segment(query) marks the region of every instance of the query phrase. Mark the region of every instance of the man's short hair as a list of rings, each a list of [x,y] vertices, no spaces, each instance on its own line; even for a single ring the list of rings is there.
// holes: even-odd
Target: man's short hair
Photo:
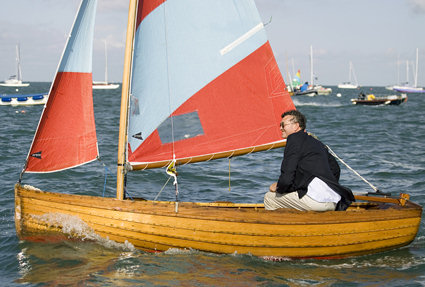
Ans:
[[[288,115],[293,116],[293,121],[296,123],[298,123],[301,129],[302,130],[306,129],[306,125],[307,121],[306,117],[300,112],[297,110],[291,110],[283,113],[281,116],[283,118]]]

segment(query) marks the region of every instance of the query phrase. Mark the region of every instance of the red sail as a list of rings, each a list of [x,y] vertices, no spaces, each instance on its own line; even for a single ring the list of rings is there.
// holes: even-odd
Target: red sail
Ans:
[[[175,158],[179,164],[206,160],[244,154],[284,145],[279,127],[281,113],[295,108],[287,90],[254,2],[250,0],[242,1],[217,0],[213,1],[178,1],[145,0],[139,1],[133,58],[128,137],[128,161],[134,169],[141,169],[165,166]]]
[[[52,172],[74,167],[95,160],[98,155],[98,150],[93,107],[92,86],[92,55],[94,22],[97,0],[83,0],[72,29],[71,34],[66,46],[54,81],[50,91],[48,100],[39,123],[27,160],[25,172]]]
[[[64,72],[58,74],[49,97],[48,105],[46,107],[31,149],[28,160],[26,172],[48,172],[60,170],[80,165],[93,160],[97,157],[98,153],[97,142],[93,110],[85,107],[92,107],[92,75],[88,73],[76,73]]]
[[[233,154],[243,154],[251,152],[256,148],[278,142],[282,140],[279,125],[282,112],[295,108],[289,94],[271,50],[268,42],[248,57],[224,73],[193,96],[172,114],[175,116],[197,112],[204,134],[195,137],[168,143],[162,143],[157,130],[135,151],[130,155],[129,160],[135,169],[139,169],[164,166],[172,159],[172,150],[180,163],[200,161],[229,156]],[[281,142],[272,147],[282,146]]]

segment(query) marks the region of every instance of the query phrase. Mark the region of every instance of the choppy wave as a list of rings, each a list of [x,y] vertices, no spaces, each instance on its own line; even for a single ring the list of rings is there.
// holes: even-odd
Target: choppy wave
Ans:
[[[88,225],[82,220],[79,217],[66,214],[58,213],[49,213],[41,215],[34,215],[33,217],[38,221],[45,222],[48,226],[55,227],[60,227],[63,233],[67,235],[70,239],[75,238],[83,241],[87,240],[89,241],[93,241],[106,247],[107,248],[112,248],[119,249],[127,251],[134,251],[135,247],[127,241],[123,243],[118,243],[108,238],[104,238],[100,236]]]
[[[311,99],[302,100],[296,99],[293,98],[294,105],[297,107],[307,106],[318,107],[341,107],[346,105],[348,105],[343,103],[331,101],[324,102],[320,100],[315,98]]]

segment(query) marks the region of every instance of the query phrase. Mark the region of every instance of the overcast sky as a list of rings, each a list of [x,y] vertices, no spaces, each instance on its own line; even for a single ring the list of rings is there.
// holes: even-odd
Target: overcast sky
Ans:
[[[264,22],[273,21],[265,27],[284,79],[288,79],[287,74],[300,69],[303,81],[309,81],[310,67],[309,61],[310,45],[313,46],[314,64],[314,71],[319,83],[326,85],[335,85],[348,79],[349,61],[352,61],[359,84],[365,86],[383,86],[397,83],[399,74],[399,81],[406,81],[406,61],[409,61],[409,78],[412,83],[417,48],[419,48],[419,63],[418,84],[425,87],[425,0],[256,0],[257,7]],[[24,81],[52,81],[68,34],[75,17],[80,0],[17,0],[11,1],[1,0],[0,19],[0,82],[15,73],[15,45],[20,42],[21,52],[21,63]],[[99,0],[95,31],[93,67],[93,80],[104,80],[104,39],[108,44],[108,62],[109,80],[121,82],[123,62],[128,4],[128,0]]]

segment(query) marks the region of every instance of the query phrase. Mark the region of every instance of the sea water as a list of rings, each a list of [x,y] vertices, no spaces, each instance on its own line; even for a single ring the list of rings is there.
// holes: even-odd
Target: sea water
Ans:
[[[75,218],[59,218],[71,227],[86,233],[88,240],[77,242],[39,243],[19,241],[16,235],[14,223],[14,201],[13,188],[19,177],[42,111],[42,106],[22,107],[3,106],[0,110],[0,187],[0,285],[7,286],[236,286],[425,286],[425,227],[423,221],[415,241],[407,247],[379,254],[334,260],[282,260],[278,262],[252,256],[239,254],[219,255],[188,249],[171,249],[162,253],[148,253],[137,250],[129,243],[122,244],[99,238]],[[358,96],[360,90],[341,90],[333,87],[333,94],[326,96],[293,98],[296,107],[308,117],[307,129],[326,144],[346,163],[374,186],[385,192],[396,195],[401,192],[409,193],[413,201],[425,206],[425,95],[410,95],[407,102],[399,106],[354,106],[349,100]],[[178,167],[179,175],[179,201],[227,201],[260,203],[270,184],[277,179],[284,149],[278,149],[244,156]],[[76,169],[44,175],[24,175],[23,182],[45,190],[114,197],[120,96],[120,90],[94,90],[95,115],[101,160]],[[131,173],[128,177],[128,195],[147,199],[174,200],[177,195],[163,168],[144,172]],[[374,190],[341,163],[341,183],[356,192],[366,192]],[[32,83],[29,87],[18,90],[3,88],[0,93],[48,93],[49,83]],[[366,93],[381,95],[394,94],[381,87],[361,88]]]

